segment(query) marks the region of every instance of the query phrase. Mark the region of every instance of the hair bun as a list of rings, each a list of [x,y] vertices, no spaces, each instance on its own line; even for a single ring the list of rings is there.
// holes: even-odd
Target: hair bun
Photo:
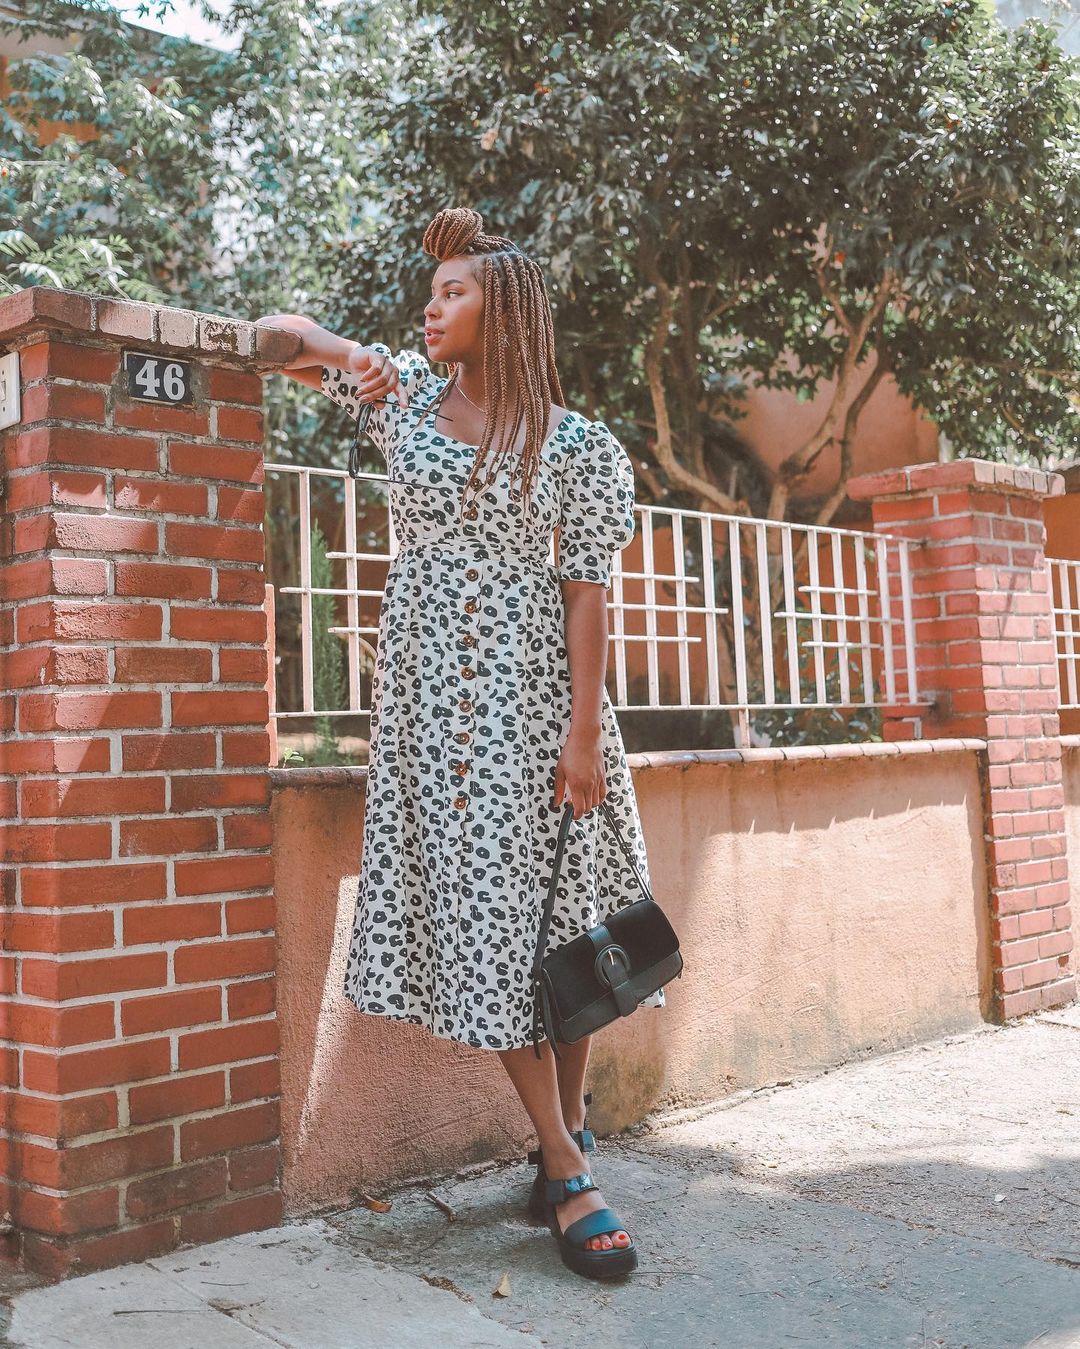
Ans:
[[[440,210],[429,224],[423,237],[422,246],[424,251],[442,261],[455,256],[489,253],[502,249],[517,249],[511,241],[500,236],[488,235],[483,232],[483,217],[478,211],[464,207],[453,207]]]

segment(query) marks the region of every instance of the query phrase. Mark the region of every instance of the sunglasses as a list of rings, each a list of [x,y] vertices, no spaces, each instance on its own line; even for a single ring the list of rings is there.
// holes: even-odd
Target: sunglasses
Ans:
[[[355,480],[361,473],[361,454],[364,436],[375,450],[380,449],[368,433],[367,428],[375,407],[388,405],[389,399],[383,398],[369,401],[364,403],[356,420],[355,432],[348,459],[348,471]],[[414,408],[411,404],[406,408],[400,408],[400,404],[395,404],[403,414],[410,413],[421,415],[430,410]],[[433,415],[436,420],[453,420],[436,409]]]

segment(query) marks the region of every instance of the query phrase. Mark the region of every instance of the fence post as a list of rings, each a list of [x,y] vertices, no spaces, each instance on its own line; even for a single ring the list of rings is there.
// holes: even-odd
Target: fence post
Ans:
[[[266,1227],[280,1221],[279,1076],[270,818],[260,370],[278,367],[295,353],[294,336],[201,314],[37,287],[0,298],[0,349],[18,356],[22,419],[0,432],[4,485],[0,514],[4,585],[0,607],[2,864],[0,991],[0,1090],[3,1107],[2,1209],[9,1214],[5,1253],[53,1277],[144,1258],[177,1245]],[[124,353],[190,363],[190,399],[171,403],[139,400],[130,389]],[[167,374],[160,362],[142,366],[143,389],[177,389],[179,362]]]
[[[874,528],[920,541],[912,551],[919,695],[931,701],[930,709],[902,708],[886,712],[886,738],[977,736],[988,742],[984,767],[984,837],[993,939],[994,1015],[999,1020],[1072,1002],[1076,996],[1062,777],[1056,649],[1045,555],[1044,499],[1065,491],[1060,475],[968,458],[864,475],[848,482],[850,497],[871,502]]]

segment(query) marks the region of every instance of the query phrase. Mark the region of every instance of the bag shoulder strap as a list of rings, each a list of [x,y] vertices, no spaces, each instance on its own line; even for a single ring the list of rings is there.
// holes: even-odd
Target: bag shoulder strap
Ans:
[[[571,825],[574,819],[572,802],[566,801],[557,842],[551,877],[543,907],[536,950],[531,972],[532,979],[538,979],[547,944],[562,858]],[[653,897],[619,828],[613,811],[606,799],[600,803],[600,809],[611,828],[622,851],[627,859],[645,898],[652,900]]]

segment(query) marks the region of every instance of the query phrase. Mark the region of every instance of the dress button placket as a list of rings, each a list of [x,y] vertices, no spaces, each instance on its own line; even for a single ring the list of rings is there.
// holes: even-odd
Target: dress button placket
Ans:
[[[472,715],[474,711],[474,703],[468,692],[468,682],[475,678],[476,668],[466,663],[459,663],[457,672],[462,682],[459,692],[458,708],[466,720],[452,736],[457,745],[468,745],[472,740]],[[468,774],[471,768],[471,760],[463,757],[452,760],[451,771],[460,781],[453,806],[463,811],[467,806],[469,799],[465,789]],[[466,630],[460,635],[459,643],[466,653],[470,650],[478,651],[478,637],[476,633]],[[465,614],[472,615],[482,612],[478,595],[469,594],[462,605]],[[481,573],[477,567],[471,566],[465,570],[465,580],[471,583],[480,580]]]

